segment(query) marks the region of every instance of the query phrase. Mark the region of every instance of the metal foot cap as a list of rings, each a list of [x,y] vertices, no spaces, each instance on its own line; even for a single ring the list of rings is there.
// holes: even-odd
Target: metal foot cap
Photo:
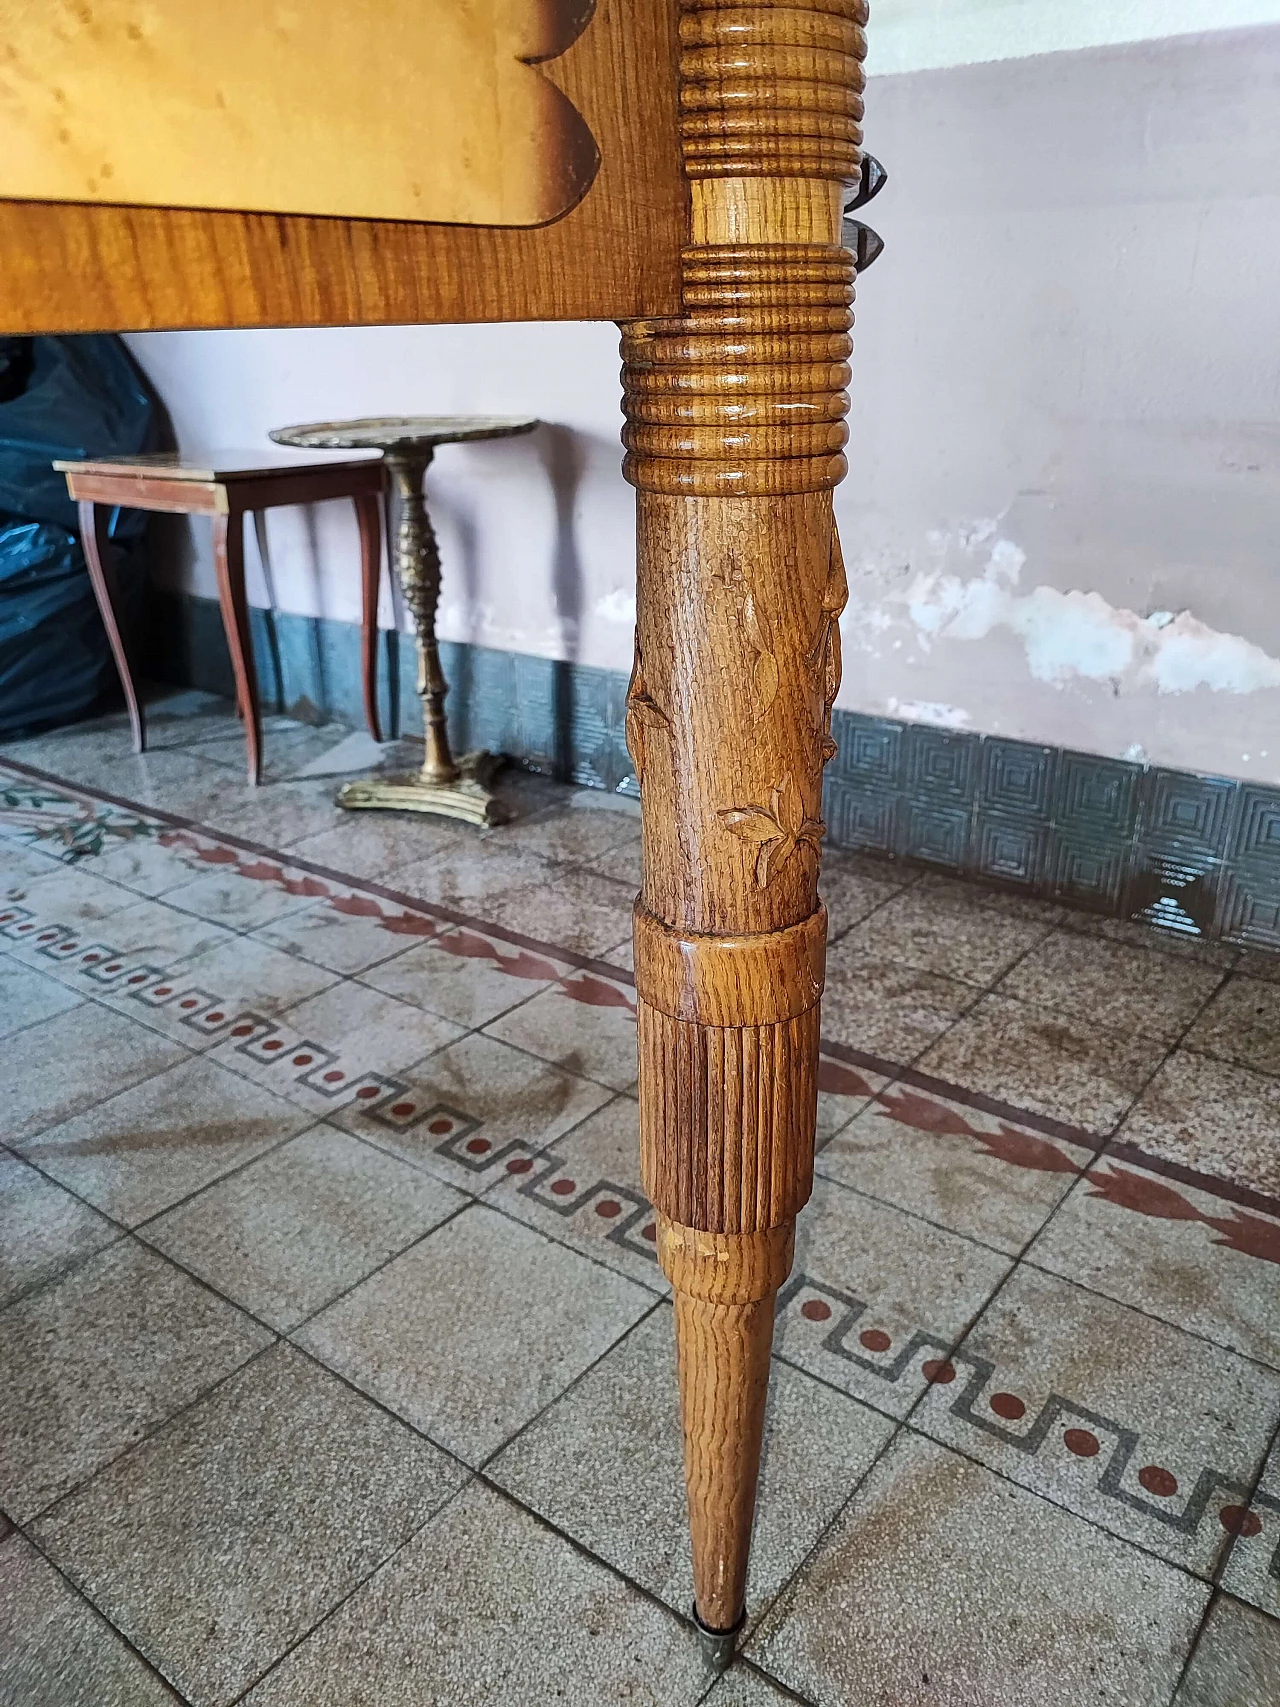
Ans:
[[[693,1614],[703,1659],[709,1670],[716,1674],[723,1673],[732,1662],[736,1648],[737,1641],[746,1621],[745,1610],[733,1626],[724,1630],[710,1628],[702,1620],[695,1605]]]

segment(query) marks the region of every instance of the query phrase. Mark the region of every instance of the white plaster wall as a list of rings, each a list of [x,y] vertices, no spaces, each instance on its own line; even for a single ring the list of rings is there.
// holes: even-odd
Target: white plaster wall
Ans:
[[[841,705],[1276,782],[1280,775],[1280,367],[1274,308],[1280,255],[1280,28],[1270,27],[876,78],[868,91],[868,140],[892,174],[873,216],[889,247],[860,287],[849,478],[836,497],[852,588]],[[607,325],[147,334],[131,341],[168,403],[184,446],[262,443],[268,427],[306,419],[384,412],[531,412],[551,424],[533,439],[442,451],[429,483],[446,566],[440,631],[448,637],[623,669],[630,663],[634,563],[632,495],[619,475],[617,333]],[[882,0],[876,20],[920,57],[943,35],[953,60],[1010,54],[1021,39],[1065,48],[1113,12],[1138,33],[1145,7]],[[277,599],[284,608],[356,618],[356,532],[344,505],[309,512],[274,512],[267,531]],[[200,592],[214,591],[202,531],[194,560],[171,571]],[[1192,28],[1208,8],[1165,0],[1168,28]],[[1263,0],[1216,0],[1232,19]]]
[[[1280,21],[1280,0],[872,0],[868,69],[874,76],[1117,44]]]

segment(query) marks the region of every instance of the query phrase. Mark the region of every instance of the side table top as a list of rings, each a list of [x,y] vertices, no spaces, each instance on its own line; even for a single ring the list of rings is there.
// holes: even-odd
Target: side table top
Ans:
[[[537,417],[465,416],[379,417],[299,425],[275,429],[268,435],[279,444],[311,449],[348,449],[363,448],[390,451],[415,448],[428,449],[438,445],[509,437],[531,432],[541,424]]]
[[[376,460],[371,456],[301,455],[297,452],[268,446],[250,450],[201,450],[189,452],[170,451],[54,461],[53,468],[64,473],[177,480],[211,484],[245,478],[350,469]]]

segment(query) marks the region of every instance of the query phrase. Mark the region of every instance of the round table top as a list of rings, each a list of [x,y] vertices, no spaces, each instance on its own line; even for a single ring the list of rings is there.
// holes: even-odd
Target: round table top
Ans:
[[[538,418],[458,415],[446,416],[367,418],[293,426],[272,430],[268,436],[277,443],[306,449],[378,449],[388,452],[418,448],[427,449],[442,444],[494,439],[528,433],[540,425]]]

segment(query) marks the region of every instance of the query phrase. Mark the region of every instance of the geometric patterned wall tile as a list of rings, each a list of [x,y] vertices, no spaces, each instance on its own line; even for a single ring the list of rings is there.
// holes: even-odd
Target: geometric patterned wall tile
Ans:
[[[1137,847],[1123,894],[1122,913],[1125,918],[1154,925],[1190,936],[1210,937],[1213,933],[1223,872],[1222,861],[1205,858],[1193,850],[1162,851],[1143,845]]]
[[[989,736],[982,743],[978,798],[982,809],[1015,818],[1047,823],[1050,815],[1056,766],[1054,749]]]
[[[828,765],[828,776],[838,781],[849,781],[881,788],[896,788],[900,785],[901,753],[904,731],[900,723],[837,710],[833,715],[832,732],[838,751]]]
[[[1218,919],[1218,933],[1227,940],[1280,951],[1280,882],[1270,875],[1265,876],[1236,868],[1223,880]]]
[[[1064,751],[1059,756],[1054,817],[1059,827],[1068,831],[1080,831],[1092,841],[1101,837],[1113,843],[1125,842],[1134,832],[1137,813],[1138,787],[1142,772],[1138,766],[1093,755]]]
[[[1048,860],[1051,832],[1047,824],[1032,823],[979,808],[973,820],[968,868],[972,873],[1031,888],[1048,879]]]
[[[1226,854],[1233,823],[1233,810],[1239,798],[1239,783],[1167,770],[1150,770],[1143,781],[1139,838],[1144,847],[1184,851],[1208,859],[1221,858]]]
[[[828,826],[828,840],[833,846],[876,853],[889,854],[895,851],[895,828],[900,798],[896,792],[872,788],[856,783],[851,784],[831,774],[829,769],[824,790],[823,814]]]
[[[1089,909],[1114,914],[1119,912],[1127,868],[1126,847],[1113,843],[1108,846],[1101,838],[1090,840],[1071,830],[1059,827],[1052,831],[1048,860],[1048,891],[1051,898]]]
[[[1261,870],[1268,868],[1280,872],[1280,790],[1253,784],[1243,784],[1241,788],[1241,805],[1232,850],[1234,862],[1245,861]]]
[[[908,798],[898,819],[898,835],[894,850],[900,856],[955,870],[964,870],[969,836],[969,810],[965,807],[937,806]]]
[[[974,799],[981,742],[976,736],[923,724],[911,724],[906,729],[903,787],[913,800],[932,800],[966,805]]]

